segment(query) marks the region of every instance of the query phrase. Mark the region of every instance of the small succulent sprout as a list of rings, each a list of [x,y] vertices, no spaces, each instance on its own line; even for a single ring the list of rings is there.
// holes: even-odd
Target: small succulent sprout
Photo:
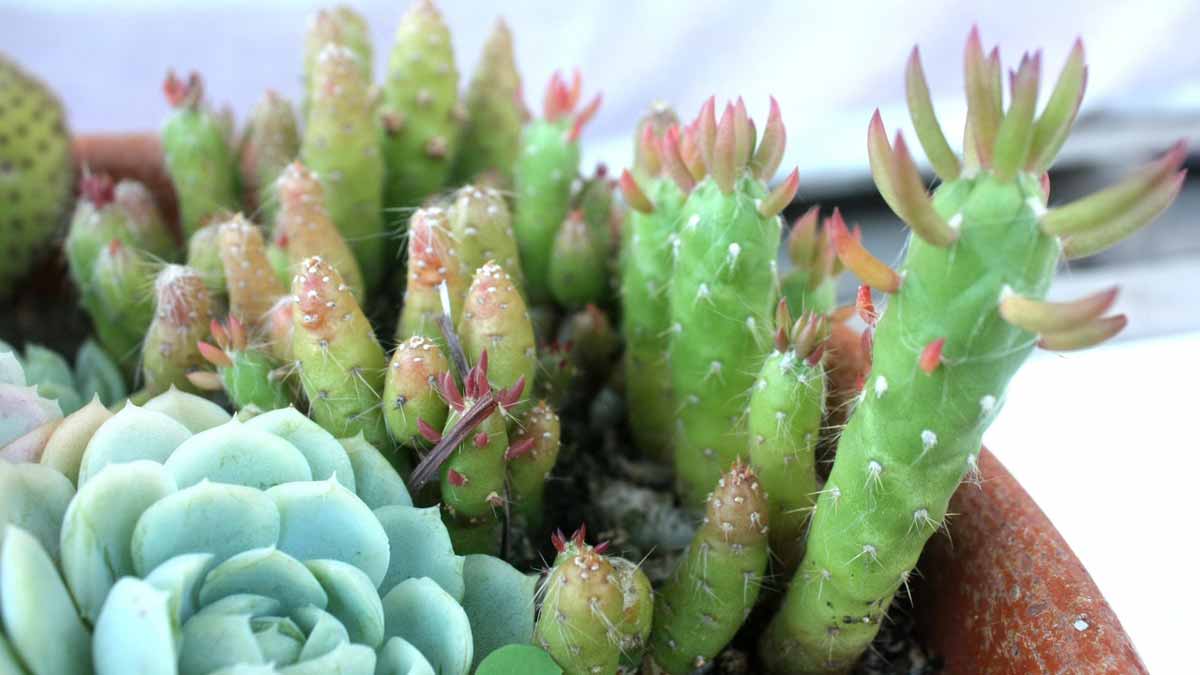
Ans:
[[[485,351],[489,354],[490,366],[487,372],[490,381],[496,388],[509,388],[520,380],[524,381],[526,389],[531,390],[536,378],[537,355],[530,318],[524,301],[508,274],[496,262],[490,261],[476,271],[463,306],[462,316],[458,323],[458,330],[467,358],[478,362]]]
[[[523,522],[528,531],[536,533],[541,531],[544,520],[544,494],[547,483],[557,461],[560,449],[561,433],[559,417],[546,402],[542,401],[533,406],[520,417],[505,456],[509,473],[513,511]]]
[[[290,163],[278,179],[277,193],[281,206],[274,224],[273,243],[286,252],[288,270],[298,270],[301,261],[318,254],[336,268],[359,301],[365,299],[362,273],[353,252],[330,217],[325,202],[325,189],[313,173],[299,161]]]
[[[179,202],[180,220],[185,237],[189,237],[216,213],[236,210],[239,205],[239,189],[236,162],[222,120],[205,105],[202,79],[198,73],[192,72],[185,81],[169,71],[163,87],[166,98],[173,111],[164,125],[161,135],[166,168],[173,184]]]
[[[548,272],[548,281],[553,298],[560,304],[572,308],[603,301],[607,293],[609,279],[608,252],[586,220],[581,210],[572,210],[562,224],[554,238]]]
[[[542,343],[537,350],[538,360],[536,385],[534,391],[536,399],[545,400],[553,410],[563,410],[578,394],[578,386],[581,382],[579,369],[572,357],[573,344],[554,341],[546,343]]]
[[[201,341],[197,346],[202,356],[215,368],[215,372],[198,371],[187,374],[189,381],[200,390],[224,390],[237,410],[248,409],[266,411],[286,407],[291,403],[283,378],[284,372],[276,361],[258,345],[251,343],[246,326],[231,314],[225,325],[213,320],[210,331],[215,344]]]
[[[381,400],[386,362],[385,355],[358,303],[336,270],[321,257],[313,257],[304,261],[292,284],[292,294],[296,299],[292,309],[293,323],[292,348],[302,387],[308,400],[310,415],[322,426],[338,437],[348,437],[362,432],[368,442],[377,447],[391,447],[383,420]]]
[[[659,671],[682,675],[704,667],[728,644],[752,610],[762,585],[768,559],[769,507],[767,495],[754,471],[738,460],[717,482],[707,499],[704,519],[675,573],[659,593],[654,612],[649,654],[649,659]]]
[[[613,358],[619,346],[619,339],[607,314],[595,305],[590,304],[582,309],[573,313],[564,320],[559,331],[559,344],[569,345],[568,353],[571,360],[578,370],[595,379],[603,378],[611,367]]]
[[[369,24],[363,16],[348,5],[339,5],[335,7],[319,9],[311,18],[305,35],[304,56],[305,90],[302,114],[306,120],[312,105],[310,98],[313,92],[318,60],[322,51],[327,45],[332,44],[347,48],[355,54],[365,77],[369,80],[373,73],[373,51]]]
[[[223,213],[212,217],[188,237],[186,260],[186,265],[199,274],[214,300],[221,304],[226,293],[226,283],[223,263],[220,252],[220,224],[231,217],[233,213]]]
[[[261,327],[271,308],[285,291],[267,258],[265,244],[261,230],[238,214],[218,226],[217,244],[227,291],[230,315],[255,330]]]
[[[497,18],[483,49],[482,55],[465,95],[466,120],[463,126],[453,172],[459,182],[472,182],[485,175],[494,176],[498,187],[507,189],[512,183],[512,169],[519,152],[521,130],[529,115],[522,98],[521,79],[516,67],[511,30],[503,18]]]
[[[670,106],[660,100],[651,105],[639,120],[635,128],[634,139],[634,171],[639,179],[647,179],[662,174],[662,162],[657,149],[657,143],[663,136],[668,128],[681,124],[678,116]]]
[[[432,0],[415,0],[400,20],[389,60],[380,109],[384,133],[383,150],[387,171],[385,202],[388,208],[410,208],[418,205],[428,196],[440,190],[449,178],[457,150],[458,140],[466,114],[458,98],[459,80],[449,28]]]
[[[1105,248],[1149,222],[1173,200],[1182,177],[1183,145],[1174,146],[1164,157],[1118,185],[1072,203],[1048,210],[1045,172],[1067,136],[1081,99],[1085,78],[1082,46],[1077,42],[1042,112],[1036,111],[1042,56],[1026,54],[1011,77],[1007,108],[1004,104],[998,51],[985,55],[977,29],[970,31],[964,54],[968,115],[962,160],[952,155],[933,111],[918,53],[914,50],[907,69],[908,103],[917,135],[942,183],[929,195],[904,138],[899,132],[890,143],[878,111],[868,124],[868,152],[874,180],[884,200],[913,231],[899,272],[871,256],[835,212],[829,232],[839,259],[869,287],[855,304],[869,325],[861,340],[871,354],[859,397],[838,442],[833,468],[814,508],[806,551],[780,609],[761,638],[760,653],[769,671],[781,673],[839,672],[852,666],[874,638],[894,595],[902,587],[928,538],[942,525],[950,497],[963,480],[975,480],[981,437],[995,416],[1008,383],[1034,347],[1077,349],[1108,339],[1124,325],[1125,317],[1107,315],[1115,298],[1115,288],[1065,304],[1044,301],[1058,261]],[[887,307],[879,313],[870,291],[888,293]]]
[[[754,143],[756,133],[741,100],[727,104],[718,123],[715,116],[715,100],[707,100],[692,125],[668,128],[659,149],[665,171],[688,197],[677,220],[680,224],[673,246],[675,262],[668,290],[670,313],[669,365],[676,399],[675,466],[683,501],[694,508],[702,504],[707,491],[749,444],[745,414],[745,398],[752,386],[764,352],[769,350],[777,290],[776,259],[780,244],[782,224],[778,215],[796,193],[798,177],[795,171],[771,191],[764,182],[775,174],[781,160],[786,136],[778,106],[772,98],[770,114],[756,150]]]
[[[524,278],[508,205],[504,197],[496,188],[482,185],[466,185],[455,192],[447,209],[449,225],[455,241],[463,278],[470,279],[474,272],[489,261],[494,261],[504,269],[519,289],[523,290]]]
[[[594,546],[585,543],[585,528],[580,528],[569,540],[558,531],[552,538],[558,554],[539,592],[542,600],[535,630],[535,643],[550,654],[567,675],[615,674],[621,662],[622,640],[627,637],[625,618],[627,582],[619,578],[618,568],[604,552],[608,546],[604,543]]]
[[[566,220],[571,207],[571,186],[579,174],[580,152],[577,141],[584,127],[598,110],[601,100],[599,95],[581,109],[577,110],[582,93],[582,79],[577,71],[569,85],[557,71],[551,78],[544,101],[543,117],[527,124],[521,138],[521,149],[514,168],[515,207],[514,226],[530,301],[536,305],[550,300],[549,277],[555,238],[560,227]]]
[[[166,265],[155,279],[155,304],[154,317],[148,329],[142,350],[142,372],[146,389],[153,393],[162,393],[173,387],[193,392],[194,387],[188,378],[189,373],[202,367],[205,362],[196,344],[207,336],[211,319],[211,301],[209,292],[199,274],[192,268],[176,265]]]
[[[403,340],[416,335],[432,338],[440,347],[446,347],[436,320],[448,309],[452,320],[461,315],[469,277],[463,276],[456,241],[450,228],[446,210],[439,207],[428,207],[413,211],[408,230],[407,281],[404,293],[404,301],[396,331],[396,340]],[[450,304],[448,308],[443,308],[443,293]]]
[[[834,309],[836,300],[836,282],[843,269],[830,238],[831,218],[826,218],[824,226],[818,229],[819,207],[813,206],[794,222],[786,240],[786,245],[791,266],[780,278],[781,290],[792,312],[798,314],[811,311],[827,315]]]
[[[388,365],[383,394],[384,418],[390,436],[397,445],[416,447],[422,434],[418,425],[423,424],[430,429],[442,429],[445,424],[448,408],[438,389],[438,379],[451,370],[447,358],[434,340],[420,335],[416,335],[397,345]]]
[[[382,202],[384,171],[379,125],[372,99],[370,78],[359,55],[351,48],[335,43],[326,43],[317,55],[310,86],[310,107],[300,149],[300,160],[321,183],[324,189],[324,203],[328,216],[355,254],[365,289],[375,288],[383,279],[387,257]],[[325,251],[305,252],[311,255],[325,255]]]
[[[299,153],[300,139],[295,114],[291,102],[276,91],[268,90],[252,110],[240,143],[239,158],[242,183],[245,189],[248,208],[257,215],[260,222],[274,223],[279,209],[279,199],[275,192],[278,178]]]

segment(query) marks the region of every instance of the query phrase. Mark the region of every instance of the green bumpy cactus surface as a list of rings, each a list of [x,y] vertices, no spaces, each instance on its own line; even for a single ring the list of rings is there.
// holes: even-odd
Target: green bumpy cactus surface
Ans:
[[[286,251],[287,269],[294,272],[306,258],[318,255],[329,262],[342,276],[356,298],[365,300],[363,277],[354,254],[330,218],[325,203],[325,191],[319,180],[302,163],[294,162],[281,175],[277,188],[280,206],[273,235],[274,245]],[[290,281],[292,274],[288,273],[286,278]]]
[[[455,162],[454,176],[463,183],[481,179],[495,182],[498,187],[507,188],[512,184],[512,168],[519,152],[521,128],[529,115],[521,98],[522,90],[520,76],[516,67],[511,30],[502,18],[496,20],[466,94],[465,101],[467,119],[462,132]]]
[[[469,359],[477,363],[486,351],[489,358],[488,379],[495,387],[503,389],[515,386],[518,381],[524,381],[526,391],[532,391],[538,362],[532,324],[525,303],[508,274],[497,263],[489,262],[476,271],[463,306],[463,314],[458,326],[463,348]]]
[[[419,421],[423,420],[434,429],[444,428],[448,410],[446,401],[441,397],[436,385],[438,377],[450,370],[449,362],[435,340],[422,336],[416,335],[397,345],[389,362],[383,394],[384,418],[390,436],[397,445],[413,447],[419,440]]]
[[[203,399],[173,391],[76,431],[72,439],[52,438],[44,456],[66,458],[59,466],[0,463],[0,661],[6,672],[66,675],[299,673],[466,675],[479,660],[505,645],[528,643],[532,638],[534,581],[500,560],[486,556],[455,556],[435,509],[414,509],[403,481],[378,451],[358,438],[339,441],[293,408],[277,410],[241,423]],[[73,457],[74,477],[58,472]]]
[[[195,388],[187,377],[189,373],[201,367],[204,362],[197,344],[207,336],[211,319],[211,301],[209,292],[200,276],[191,268],[178,265],[167,265],[157,276],[154,283],[155,301],[154,317],[147,331],[142,350],[142,372],[146,390],[153,394],[162,393],[173,387],[192,392]]]
[[[456,243],[462,276],[468,279],[472,277],[477,269],[492,261],[501,266],[523,293],[524,284],[518,249],[508,206],[503,196],[497,189],[486,186],[466,185],[455,192],[447,209],[449,225]]]
[[[520,419],[517,426],[518,432],[512,442],[507,455],[513,513],[519,517],[528,530],[535,533],[541,530],[544,520],[544,494],[547,482],[556,463],[560,450],[561,432],[559,416],[543,401],[530,408]]]
[[[373,50],[369,25],[364,17],[348,5],[340,5],[335,7],[322,9],[312,16],[305,38],[304,60],[305,86],[302,114],[306,119],[311,106],[311,98],[317,68],[316,64],[322,50],[329,44],[339,45],[352,51],[357,58],[365,78],[369,80],[373,78]]]
[[[291,401],[278,370],[280,364],[266,351],[265,345],[251,343],[245,326],[232,314],[225,326],[214,321],[209,330],[217,344],[200,343],[198,347],[203,357],[216,368],[216,374],[219,381],[210,382],[211,373],[192,373],[188,379],[200,389],[223,388],[235,408],[239,410],[267,411],[287,407]]]
[[[186,83],[170,73],[164,86],[166,97],[174,110],[164,125],[161,135],[166,167],[179,201],[180,221],[186,238],[206,223],[208,218],[223,211],[237,211],[240,205],[237,167],[227,128],[220,118],[206,107],[203,97],[203,85],[198,74],[192,73]]]
[[[56,97],[46,86],[0,54],[0,100],[5,101],[0,111],[0,181],[0,249],[5,264],[0,265],[0,296],[8,295],[20,277],[26,274],[60,227],[69,202],[74,172],[64,110]]]
[[[396,332],[397,341],[417,335],[431,338],[444,348],[444,339],[437,323],[444,310],[442,303],[443,286],[451,317],[460,316],[469,278],[463,275],[456,242],[449,225],[446,211],[438,206],[415,210],[410,221],[408,239],[407,282],[404,293],[404,301]]]
[[[276,192],[276,182],[285,169],[298,155],[300,143],[295,114],[291,102],[276,92],[269,90],[252,111],[242,138],[239,152],[242,181],[251,207],[255,209],[256,219],[261,222],[274,223],[279,209],[279,202]]]
[[[943,525],[949,499],[962,480],[976,470],[981,437],[1000,409],[1008,382],[1035,346],[1070,350],[1094,344],[1121,330],[1124,316],[1104,317],[1116,294],[1111,290],[1071,303],[1043,302],[1058,260],[1097,251],[1145,224],[1172,201],[1181,182],[1182,147],[1124,183],[1081,201],[1047,211],[1041,178],[1068,134],[1084,87],[1082,48],[1077,44],[1042,114],[1035,116],[1041,57],[1026,57],[1012,78],[1011,105],[1002,110],[999,60],[985,57],[975,30],[967,43],[968,152],[965,164],[951,153],[934,116],[916,51],[908,66],[909,103],[921,142],[942,182],[930,198],[902,135],[890,144],[877,112],[870,125],[869,150],[875,181],[887,203],[914,230],[899,274],[870,256],[835,213],[831,237],[844,263],[874,289],[892,294],[875,327],[871,366],[862,395],[840,439],[833,469],[816,505],[805,554],[781,608],[764,635],[760,652],[772,673],[844,672],[852,667],[877,632],[894,595],[905,586],[926,540]]]

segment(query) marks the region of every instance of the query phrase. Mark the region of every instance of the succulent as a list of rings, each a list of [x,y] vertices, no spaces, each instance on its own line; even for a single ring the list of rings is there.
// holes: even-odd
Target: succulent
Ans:
[[[239,213],[230,219],[219,224],[217,232],[217,248],[223,273],[230,315],[239,319],[245,324],[255,329],[263,325],[272,307],[284,293],[284,287],[268,259],[266,245],[261,231]]]
[[[1125,316],[1105,316],[1117,294],[1113,288],[1068,304],[1043,301],[1058,262],[1095,253],[1148,223],[1173,201],[1182,181],[1183,145],[1120,184],[1079,201],[1048,209],[1044,174],[1067,137],[1083,93],[1086,71],[1081,43],[1076,44],[1041,114],[1036,113],[1041,64],[1040,52],[1024,58],[1011,78],[1010,106],[1002,109],[1001,72],[997,51],[985,57],[977,30],[972,30],[965,51],[968,120],[962,161],[951,151],[934,114],[917,50],[913,51],[907,70],[908,100],[917,135],[942,184],[929,196],[902,134],[890,144],[878,112],[869,125],[868,149],[876,185],[891,208],[913,230],[900,273],[871,256],[835,214],[830,235],[840,260],[874,290],[889,293],[889,301],[873,328],[872,364],[862,394],[838,442],[836,460],[818,500],[809,532],[807,550],[779,611],[762,637],[761,653],[772,673],[840,672],[852,666],[875,636],[894,595],[907,583],[926,540],[943,525],[949,499],[962,480],[977,473],[981,437],[1000,409],[1007,383],[1036,345],[1056,351],[1083,348],[1105,340],[1125,326]]]
[[[249,207],[264,222],[271,223],[275,222],[279,208],[276,183],[282,173],[299,153],[300,141],[295,114],[291,102],[277,92],[269,90],[252,111],[243,134],[239,150],[241,177]]]
[[[488,380],[496,387],[502,389],[513,387],[521,380],[526,388],[532,388],[536,379],[537,357],[532,325],[525,303],[508,274],[497,264],[489,262],[476,271],[467,294],[458,328],[466,355],[473,362],[478,362],[486,350],[489,356]],[[518,406],[518,413],[528,406]]]
[[[211,297],[201,277],[193,268],[177,265],[167,265],[158,274],[154,282],[155,302],[154,317],[147,331],[142,350],[142,373],[146,390],[152,394],[163,393],[173,386],[189,392],[195,389],[188,377],[192,371],[202,368],[205,363],[197,344],[207,336],[211,320]]]
[[[286,253],[286,278],[288,282],[305,259],[319,255],[336,269],[350,288],[355,297],[362,301],[366,298],[363,277],[354,254],[329,216],[325,203],[325,191],[319,180],[301,162],[292,162],[281,175],[277,185],[280,207],[274,227],[273,244]]]
[[[517,424],[517,434],[512,440],[506,454],[513,514],[521,520],[528,531],[536,533],[542,529],[545,515],[544,496],[546,484],[557,461],[561,447],[561,432],[560,419],[553,409],[541,400],[522,415]]]
[[[316,77],[317,62],[323,49],[331,43],[348,49],[354,53],[366,79],[370,80],[373,75],[373,52],[369,25],[364,17],[348,5],[339,5],[335,7],[322,9],[312,16],[306,33],[304,49],[304,72],[305,92],[302,111],[303,118],[307,119],[311,106],[311,98]]]
[[[442,398],[437,384],[440,377],[450,370],[449,362],[436,341],[425,336],[416,335],[398,344],[389,361],[383,392],[383,414],[389,435],[398,446],[414,446],[420,442],[420,421],[435,429],[444,428],[448,410],[447,402]]]
[[[522,99],[522,87],[513,52],[512,33],[503,18],[498,18],[484,46],[482,54],[465,96],[466,120],[462,130],[454,167],[454,175],[458,181],[494,180],[498,188],[508,188],[512,182],[512,169],[519,151],[521,129],[529,115]]]
[[[443,313],[443,297],[448,304],[451,318],[461,315],[463,303],[470,277],[464,274],[459,258],[457,245],[449,224],[446,211],[439,206],[417,209],[411,216],[408,233],[407,281],[404,293],[404,300],[395,336],[398,341],[416,335],[432,338],[444,348],[444,340],[436,321]]]
[[[379,452],[359,438],[339,441],[291,407],[240,422],[198,397],[171,391],[142,407],[130,406],[93,428],[76,458],[76,480],[47,465],[0,463],[0,591],[1,663],[23,668],[12,672],[71,674],[267,672],[372,674],[378,672],[463,674],[495,649],[531,641],[534,581],[491,556],[455,556],[435,509],[414,509],[403,482]]]
[[[516,241],[508,205],[500,191],[493,187],[476,185],[466,185],[458,190],[451,196],[447,211],[448,222],[455,242],[463,278],[471,278],[477,269],[492,261],[502,267],[517,287],[523,292],[524,280]]]
[[[6,262],[0,269],[0,296],[8,295],[18,279],[27,273],[58,232],[69,204],[74,169],[64,110],[56,95],[42,83],[0,53],[0,99],[5,103],[0,108],[0,193],[5,197],[0,203],[0,253]]]
[[[161,134],[165,163],[179,202],[180,220],[185,237],[189,236],[205,224],[210,217],[223,211],[236,211],[240,205],[237,167],[226,124],[205,104],[202,80],[197,73],[191,73],[186,82],[169,72],[163,87],[166,97],[173,110],[163,127]]]
[[[790,311],[795,315],[811,312],[824,315],[833,311],[836,303],[836,280],[842,269],[829,238],[829,224],[818,230],[819,207],[813,206],[794,222],[787,237],[786,246],[791,268],[780,276],[781,292],[786,299]]]
[[[198,371],[187,374],[189,381],[200,390],[223,389],[237,410],[266,411],[286,407],[291,403],[289,393],[282,380],[280,365],[269,353],[264,345],[251,342],[246,326],[232,314],[225,325],[213,321],[209,328],[216,345],[201,341],[197,346],[202,356],[216,369],[215,373]]]
[[[102,405],[111,406],[124,399],[127,393],[123,375],[112,359],[94,341],[86,340],[75,355],[75,366],[71,366],[63,356],[42,346],[30,343],[26,344],[23,356],[4,343],[0,341],[0,353],[9,352],[15,361],[16,369],[11,371],[8,384],[36,386],[40,395],[57,401],[63,415],[69,415],[82,407],[94,397],[98,397]]]

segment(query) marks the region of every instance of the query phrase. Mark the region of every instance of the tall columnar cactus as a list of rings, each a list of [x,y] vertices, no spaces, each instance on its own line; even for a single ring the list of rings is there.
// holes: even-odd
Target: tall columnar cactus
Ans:
[[[4,265],[0,266],[0,296],[5,296],[15,286],[15,282],[28,271],[58,232],[69,207],[74,172],[65,115],[60,101],[45,85],[0,54],[0,99],[6,101],[0,111],[0,162],[0,183],[4,197],[0,202],[0,254],[4,259]]]
[[[380,146],[380,129],[371,92],[371,81],[364,72],[360,57],[350,48],[331,43],[326,45],[317,56],[311,90],[311,104],[300,152],[302,163],[316,175],[324,187],[326,208],[329,216],[354,252],[367,290],[374,288],[386,273],[387,250],[382,210],[384,164]]]
[[[471,278],[475,271],[488,262],[493,261],[503,268],[520,290],[524,288],[524,280],[510,212],[506,201],[499,190],[490,186],[466,185],[455,192],[447,209],[449,223],[456,245],[463,278]]]
[[[834,309],[836,302],[836,280],[842,269],[829,238],[829,224],[818,230],[819,207],[813,206],[794,222],[788,235],[786,244],[791,267],[780,279],[782,293],[792,314],[812,312],[823,315],[828,314]]]
[[[279,364],[262,345],[251,342],[246,326],[232,314],[224,326],[214,320],[210,326],[210,332],[216,344],[201,341],[197,346],[202,356],[216,369],[216,373],[198,372],[189,373],[189,379],[198,389],[211,390],[224,389],[234,407],[239,410],[267,411],[287,407],[290,403],[288,392],[282,380]]]
[[[780,242],[781,225],[778,213],[792,200],[799,180],[795,171],[771,193],[764,183],[774,175],[784,152],[785,129],[775,100],[756,152],[754,146],[755,132],[742,101],[727,105],[718,125],[715,119],[713,99],[708,99],[695,123],[682,135],[668,130],[661,159],[669,174],[688,196],[681,213],[674,269],[669,288],[672,327],[669,362],[679,410],[674,450],[677,479],[685,502],[696,507],[737,456],[749,448],[744,415],[754,378],[771,343],[771,326],[776,297],[776,257]]]
[[[531,533],[539,532],[543,526],[544,512],[543,497],[547,480],[557,461],[560,449],[560,420],[554,410],[543,401],[536,404],[522,415],[518,423],[515,435],[506,456],[508,463],[513,511]]]
[[[293,282],[292,293],[295,297],[292,348],[311,415],[320,425],[339,437],[349,437],[361,432],[369,443],[380,448],[391,447],[383,420],[381,401],[386,363],[385,355],[359,305],[337,271],[321,257],[313,257],[303,262]]]
[[[295,114],[291,102],[277,92],[269,89],[252,111],[242,138],[239,151],[241,175],[249,206],[257,215],[258,222],[274,223],[280,206],[276,191],[276,182],[285,169],[299,154],[300,141]]]
[[[284,286],[276,275],[267,257],[265,244],[260,229],[238,214],[219,226],[218,245],[228,296],[230,314],[256,330],[262,325],[275,302],[285,293]]]
[[[436,321],[443,313],[442,299],[443,285],[453,318],[460,316],[469,278],[463,275],[455,240],[451,231],[446,211],[438,206],[415,210],[410,220],[408,241],[407,282],[404,293],[404,301],[396,333],[397,341],[416,335],[426,336],[443,345],[444,340]]]
[[[1007,383],[1035,346],[1056,350],[1083,348],[1105,340],[1125,326],[1124,316],[1104,316],[1116,296],[1113,289],[1068,304],[1043,301],[1059,259],[1084,256],[1109,246],[1147,223],[1171,203],[1182,182],[1183,145],[1119,185],[1065,206],[1047,209],[1043,175],[1069,133],[1084,89],[1085,75],[1082,46],[1077,43],[1041,115],[1036,114],[1041,55],[1026,56],[1011,79],[1011,103],[1003,110],[999,57],[984,57],[977,31],[972,31],[966,45],[967,159],[961,162],[949,149],[933,111],[916,49],[907,70],[908,99],[917,134],[943,184],[929,196],[902,135],[889,143],[878,113],[869,124],[868,146],[877,188],[892,208],[913,230],[900,274],[869,255],[835,216],[831,235],[841,260],[874,289],[891,295],[874,331],[873,362],[862,397],[841,436],[834,467],[817,503],[804,558],[780,610],[762,639],[762,655],[773,672],[841,672],[851,667],[875,635],[894,594],[906,583],[926,540],[943,525],[949,498],[963,479],[976,470],[981,436],[1001,407]]]
[[[309,169],[299,162],[292,162],[280,177],[277,186],[280,208],[274,227],[273,244],[285,250],[289,269],[297,270],[302,262],[310,257],[319,255],[337,270],[354,295],[361,301],[365,299],[362,273],[354,254],[331,219],[325,203],[325,189]]]
[[[495,180],[499,187],[508,188],[512,182],[512,169],[519,151],[521,129],[529,115],[522,98],[521,79],[516,67],[511,32],[503,18],[498,18],[486,43],[467,91],[465,100],[466,118],[454,163],[454,175],[458,181],[468,182],[480,179]]]
[[[415,0],[398,25],[384,86],[381,112],[385,135],[383,147],[387,171],[385,202],[389,208],[416,207],[429,195],[441,189],[449,178],[465,112],[458,100],[458,71],[455,64],[450,31],[432,0]]]
[[[429,337],[415,335],[398,344],[390,359],[386,376],[383,395],[383,413],[388,432],[395,443],[402,446],[414,446],[420,437],[419,421],[423,421],[434,429],[444,428],[447,415],[447,403],[440,395],[437,384],[438,378],[450,370],[449,362],[437,343]]]
[[[555,236],[570,211],[572,184],[579,172],[580,156],[578,140],[583,128],[598,110],[601,100],[599,94],[581,110],[576,111],[582,92],[581,76],[576,72],[570,86],[557,71],[549,83],[544,104],[543,117],[527,124],[521,136],[521,149],[514,167],[515,207],[514,229],[518,243],[530,301],[536,305],[550,300],[549,273]]]
[[[768,497],[753,470],[738,461],[714,483],[707,500],[704,519],[678,568],[659,594],[655,606],[649,660],[656,670],[681,675],[703,667],[731,640],[754,606],[762,585],[768,559]]]
[[[186,265],[200,275],[216,301],[222,302],[226,292],[224,268],[220,253],[220,227],[223,220],[235,214],[227,212],[211,216],[208,223],[191,234],[187,243]]]
[[[775,347],[760,369],[749,404],[750,462],[770,497],[771,549],[780,569],[790,574],[799,562],[808,520],[819,489],[817,476],[815,451],[820,438],[826,395],[825,373],[822,362],[828,330],[827,322],[822,315],[806,314],[793,325],[786,300],[781,300],[777,312]]]
[[[602,301],[606,294],[610,277],[608,252],[585,218],[582,210],[572,210],[562,224],[554,238],[548,272],[548,281],[552,297],[561,305],[573,308]]]
[[[339,45],[352,51],[357,57],[365,78],[369,80],[373,78],[373,51],[369,24],[364,17],[348,5],[341,5],[331,8],[320,9],[311,18],[305,38],[304,58],[305,88],[302,111],[303,118],[307,119],[308,113],[311,108],[311,99],[317,67],[317,61],[322,50],[329,44]]]
[[[685,194],[665,170],[660,144],[670,125],[659,122],[674,120],[674,112],[664,109],[654,111],[638,125],[642,131],[636,142],[634,171],[622,173],[620,184],[630,210],[622,236],[619,275],[619,290],[622,302],[622,332],[625,342],[624,358],[627,406],[634,441],[643,453],[665,462],[672,459],[672,440],[676,407],[668,363],[671,323],[668,289],[674,265],[673,242],[676,236]]]
[[[239,189],[236,162],[225,127],[216,114],[209,110],[204,100],[202,80],[197,73],[192,73],[186,82],[177,78],[173,72],[168,74],[164,87],[166,97],[173,110],[163,127],[161,134],[166,166],[179,201],[180,221],[185,237],[189,236],[203,225],[210,216],[223,211],[236,211],[239,207]]]
[[[532,391],[537,367],[537,356],[532,324],[524,301],[507,273],[497,263],[489,262],[477,270],[467,294],[458,328],[464,350],[470,359],[478,361],[485,351],[489,354],[490,366],[488,373],[489,381],[498,388],[509,388],[523,378],[527,391]]]
[[[178,265],[167,265],[158,274],[154,282],[155,304],[154,317],[147,331],[142,351],[142,373],[146,390],[151,393],[164,392],[173,386],[188,391],[195,389],[187,377],[188,373],[201,367],[205,363],[196,344],[207,336],[211,319],[211,304],[209,292],[200,276],[190,268]]]

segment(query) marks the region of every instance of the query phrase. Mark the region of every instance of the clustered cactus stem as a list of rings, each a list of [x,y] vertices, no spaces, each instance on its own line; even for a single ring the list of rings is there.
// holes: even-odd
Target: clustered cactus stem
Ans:
[[[236,164],[225,125],[219,117],[207,109],[203,97],[203,84],[199,74],[192,72],[185,82],[170,71],[164,84],[164,93],[174,112],[164,125],[162,139],[166,165],[180,202],[180,219],[185,236],[189,236],[205,224],[209,217],[226,210],[233,211],[239,207],[239,188]]]
[[[188,380],[200,390],[223,389],[238,410],[249,408],[260,412],[287,407],[291,401],[283,381],[283,371],[276,360],[264,351],[262,345],[252,344],[246,326],[232,314],[224,325],[214,319],[209,328],[215,344],[201,341],[196,345],[202,357],[216,368],[216,373],[197,371],[188,374]]]

